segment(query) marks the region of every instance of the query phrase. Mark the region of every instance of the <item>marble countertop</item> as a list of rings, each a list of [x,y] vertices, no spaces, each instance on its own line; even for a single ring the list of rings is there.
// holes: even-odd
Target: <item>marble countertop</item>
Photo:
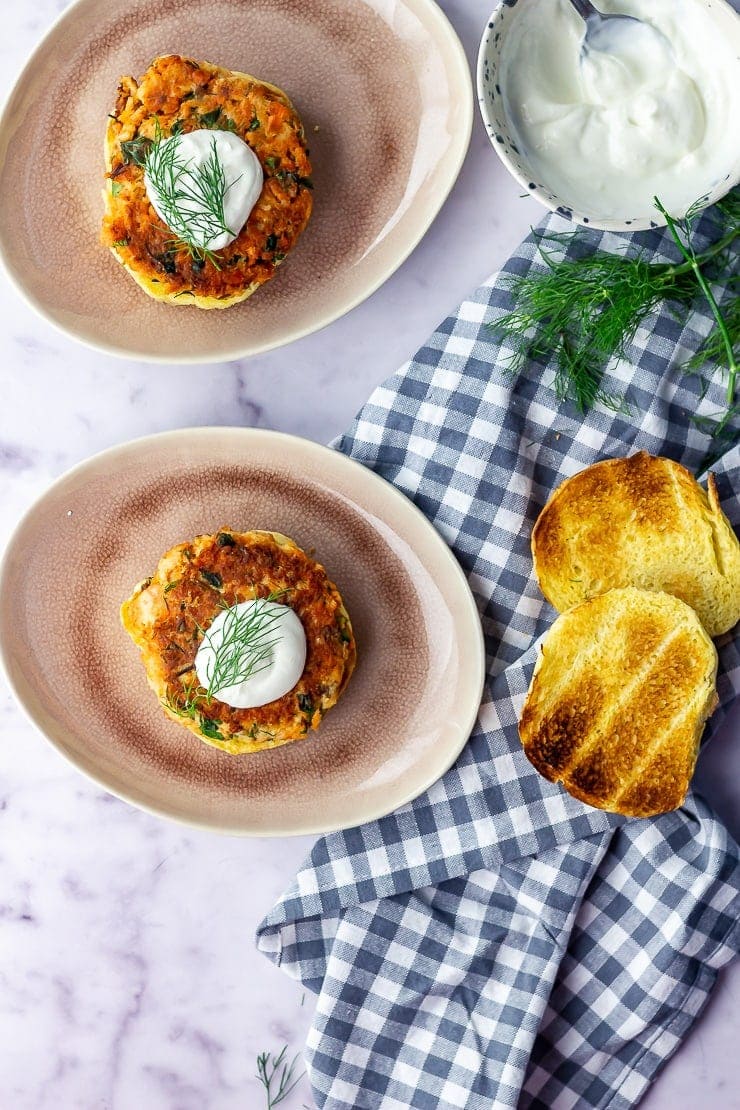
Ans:
[[[0,1105],[20,1110],[255,1110],[265,1104],[255,1073],[255,1057],[261,1050],[301,1050],[312,1012],[312,999],[258,954],[252,945],[255,926],[292,878],[312,843],[308,839],[248,841],[192,831],[136,811],[82,778],[27,723],[3,686],[0,690],[3,741],[0,755]],[[34,315],[5,280],[0,281],[0,362],[5,372],[0,424],[0,541],[33,498],[64,469],[98,450],[138,435],[180,426],[235,423],[274,428],[325,441],[343,429],[373,387],[412,353],[461,297],[503,261],[541,212],[499,166],[477,118],[469,155],[454,191],[422,244],[382,289],[341,321],[291,346],[249,360],[212,366],[151,366],[99,356],[63,337]],[[740,1018],[740,963],[725,974],[692,1036],[656,1083],[643,1105],[650,1110],[677,1110],[692,1107],[740,1108],[740,1058],[736,1049]],[[699,787],[740,836],[740,706],[700,760]],[[0,97],[8,91],[28,51],[65,5],[66,0],[6,5],[0,42]],[[472,59],[492,0],[448,0],[442,3]],[[283,1106],[288,1110],[312,1105],[305,1078]],[[323,399],[321,405],[306,405],[307,390]]]

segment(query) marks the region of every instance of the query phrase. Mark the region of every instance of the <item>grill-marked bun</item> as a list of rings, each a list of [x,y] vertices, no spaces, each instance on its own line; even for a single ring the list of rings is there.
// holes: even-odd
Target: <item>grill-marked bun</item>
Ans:
[[[709,476],[707,494],[685,468],[666,458],[640,452],[630,457],[601,461],[566,480],[552,496],[538,518],[531,541],[535,570],[543,594],[559,612],[610,589],[629,586],[667,592],[689,604],[698,614],[710,636],[718,636],[733,627],[740,618],[740,544],[719,505],[714,478]]]
[[[694,767],[704,723],[716,706],[717,651],[694,611],[687,604],[668,594],[629,588],[612,590],[560,615],[545,638],[519,724],[520,738],[531,764],[550,781],[561,782],[569,793],[594,807],[642,818],[674,809],[683,802]]]

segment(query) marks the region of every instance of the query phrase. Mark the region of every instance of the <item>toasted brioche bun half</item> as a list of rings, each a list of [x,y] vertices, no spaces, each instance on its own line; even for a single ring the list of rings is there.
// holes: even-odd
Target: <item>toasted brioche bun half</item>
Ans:
[[[132,77],[122,77],[114,110],[109,116],[105,136],[105,209],[101,239],[136,282],[153,298],[178,305],[194,305],[202,309],[225,308],[243,301],[274,276],[304,230],[312,212],[311,169],[302,121],[284,90],[251,75],[173,54],[156,58],[138,82]],[[259,159],[265,176],[262,191],[251,213],[235,240],[212,257],[198,257],[173,240],[173,235],[151,206],[145,188],[143,166],[131,160],[129,143],[148,144],[158,133],[168,136],[176,129],[186,132],[207,127],[231,130],[250,146]]]
[[[563,786],[573,796],[597,808],[643,818],[675,809],[683,803],[694,768],[703,726],[717,704],[716,689],[717,655],[714,645],[693,609],[670,594],[628,588],[616,589],[580,604],[559,617],[545,637],[518,727],[527,758],[544,777]]]
[[[560,612],[611,589],[630,586],[670,593],[695,609],[710,636],[717,636],[734,627],[740,617],[740,544],[719,503],[714,477],[710,474],[706,493],[685,468],[669,459],[640,452],[632,456],[599,462],[568,479],[555,491],[538,518],[532,536],[532,550],[536,575],[545,598]]]

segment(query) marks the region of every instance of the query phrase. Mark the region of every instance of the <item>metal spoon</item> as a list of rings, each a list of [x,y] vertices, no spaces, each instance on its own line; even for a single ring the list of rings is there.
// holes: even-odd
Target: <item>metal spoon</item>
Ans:
[[[608,53],[612,51],[618,36],[625,34],[634,34],[646,31],[651,35],[665,38],[658,29],[633,16],[621,14],[606,14],[599,11],[590,0],[569,0],[572,5],[585,22],[586,28],[582,50],[594,49]]]

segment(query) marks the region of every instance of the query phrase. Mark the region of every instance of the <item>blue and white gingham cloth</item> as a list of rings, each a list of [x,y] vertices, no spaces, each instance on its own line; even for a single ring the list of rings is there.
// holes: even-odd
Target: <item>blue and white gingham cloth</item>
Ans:
[[[542,636],[555,617],[534,581],[529,546],[532,523],[560,481],[600,459],[644,450],[673,457],[694,471],[710,445],[688,417],[721,409],[723,389],[718,379],[702,399],[700,383],[680,368],[712,325],[707,314],[663,311],[640,327],[627,362],[615,368],[604,384],[627,395],[633,411],[626,416],[597,409],[584,418],[555,398],[552,367],[531,366],[513,381],[502,370],[506,352],[483,325],[512,306],[505,284],[497,274],[472,294],[402,369],[376,390],[337,447],[392,482],[422,509],[462,562],[477,600],[487,641],[489,683],[474,733],[455,766],[424,795],[384,819],[321,838],[294,884],[260,926],[257,943],[265,954],[319,995],[306,1056],[316,1104],[329,1110],[488,1110],[500,1108],[632,1107],[690,1029],[719,972],[740,947],[740,865],[737,846],[703,801],[692,795],[680,810],[655,819],[629,821],[588,808],[537,774],[522,753],[516,725]],[[740,451],[734,446],[714,468],[724,509],[735,525],[740,521]],[[719,720],[740,686],[740,652],[729,634],[720,641]],[[655,230],[632,238],[655,260],[676,259],[666,233]],[[541,266],[531,235],[504,267],[510,275]],[[625,237],[588,232],[592,244],[617,253],[629,245]],[[558,216],[544,222],[547,230],[570,229]],[[699,229],[711,233],[711,214]]]

